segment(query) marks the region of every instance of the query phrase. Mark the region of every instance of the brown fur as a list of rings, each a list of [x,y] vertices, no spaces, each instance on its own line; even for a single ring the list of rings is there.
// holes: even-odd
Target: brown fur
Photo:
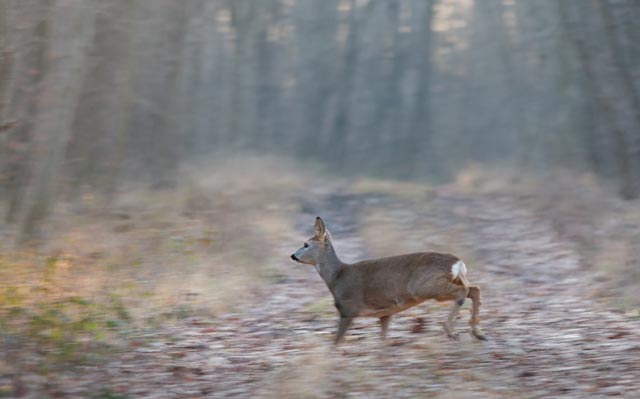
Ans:
[[[455,320],[460,308],[467,297],[473,301],[471,321],[472,335],[479,339],[486,339],[478,327],[478,316],[480,301],[480,288],[470,284],[465,274],[461,271],[455,280],[451,272],[452,266],[460,260],[454,255],[430,252],[416,253],[362,261],[352,264],[347,264],[340,261],[335,253],[330,238],[321,219],[316,219],[316,235],[310,240],[318,240],[314,261],[309,263],[314,265],[323,278],[334,297],[336,307],[340,315],[340,323],[335,342],[340,341],[354,317],[368,316],[380,318],[383,338],[385,336],[392,315],[430,299],[441,301],[455,301],[443,326],[449,338],[458,338],[453,329]],[[294,260],[299,260],[293,255]]]

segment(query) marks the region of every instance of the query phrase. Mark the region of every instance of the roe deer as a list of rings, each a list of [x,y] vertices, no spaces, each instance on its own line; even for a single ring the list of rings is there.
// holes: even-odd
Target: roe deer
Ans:
[[[473,301],[470,322],[472,335],[481,340],[487,339],[479,327],[480,288],[469,283],[466,276],[466,265],[454,255],[430,252],[416,253],[362,261],[352,264],[343,263],[338,257],[331,243],[331,236],[322,219],[317,217],[315,223],[315,235],[291,256],[294,261],[314,266],[332,293],[340,318],[338,330],[335,339],[336,344],[340,342],[354,317],[366,316],[380,318],[383,339],[385,338],[392,315],[430,299],[441,301],[454,300],[446,321],[442,325],[449,338],[458,339],[453,327],[459,311],[467,297]]]

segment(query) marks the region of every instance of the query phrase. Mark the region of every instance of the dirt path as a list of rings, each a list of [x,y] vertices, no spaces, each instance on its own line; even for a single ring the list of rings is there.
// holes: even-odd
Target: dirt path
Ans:
[[[448,398],[566,398],[635,397],[640,393],[640,321],[603,309],[592,296],[597,286],[583,269],[571,243],[560,240],[548,221],[519,206],[515,199],[486,196],[472,196],[441,190],[428,197],[428,206],[388,196],[335,191],[304,200],[295,221],[300,234],[281,246],[282,260],[273,260],[284,277],[268,287],[243,312],[221,316],[213,321],[193,318],[158,335],[154,335],[150,344],[134,348],[106,366],[87,370],[83,378],[73,380],[64,391],[70,396],[96,384],[97,374],[101,385],[136,398],[254,397],[389,398],[439,397]],[[483,288],[482,325],[490,341],[478,342],[465,333],[458,342],[448,340],[438,324],[447,314],[444,306],[427,303],[403,313],[392,322],[389,341],[381,343],[376,319],[359,319],[348,333],[347,342],[335,350],[330,343],[336,322],[329,293],[313,269],[292,264],[285,258],[311,231],[313,216],[321,213],[329,223],[338,251],[347,262],[372,254],[361,236],[367,215],[377,212],[390,220],[405,240],[414,240],[418,246],[455,237],[456,245],[466,248],[471,279]],[[467,311],[458,324],[459,331],[466,329]],[[449,231],[449,236],[438,237],[438,231]]]

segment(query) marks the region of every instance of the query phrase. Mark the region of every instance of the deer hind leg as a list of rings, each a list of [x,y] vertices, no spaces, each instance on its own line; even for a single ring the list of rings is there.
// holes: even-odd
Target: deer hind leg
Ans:
[[[457,340],[459,335],[455,332],[455,323],[460,309],[464,303],[465,299],[468,294],[468,289],[465,287],[456,285],[456,292],[448,299],[453,299],[454,303],[451,308],[446,321],[442,323],[443,328],[450,339]]]
[[[481,301],[480,296],[480,288],[477,286],[470,286],[468,292],[467,297],[471,299],[473,303],[471,311],[471,318],[469,321],[471,328],[471,335],[480,340],[485,340],[487,339],[479,327],[479,313]]]
[[[386,339],[389,325],[392,318],[392,315],[388,315],[386,316],[380,317],[381,329],[381,335],[383,340]]]
[[[353,317],[345,317],[341,316],[340,318],[338,330],[335,337],[334,344],[339,344],[342,340],[344,335],[351,323],[353,319]]]

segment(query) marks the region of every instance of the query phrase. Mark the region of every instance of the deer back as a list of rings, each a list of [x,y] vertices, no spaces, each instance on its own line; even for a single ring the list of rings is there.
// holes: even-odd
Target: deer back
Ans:
[[[407,308],[431,298],[435,298],[452,284],[455,284],[462,272],[463,265],[457,257],[447,254],[428,252],[402,255],[363,261],[344,267],[336,277],[332,290],[338,308],[341,314],[374,316],[393,313]],[[451,272],[457,270],[457,277]]]

